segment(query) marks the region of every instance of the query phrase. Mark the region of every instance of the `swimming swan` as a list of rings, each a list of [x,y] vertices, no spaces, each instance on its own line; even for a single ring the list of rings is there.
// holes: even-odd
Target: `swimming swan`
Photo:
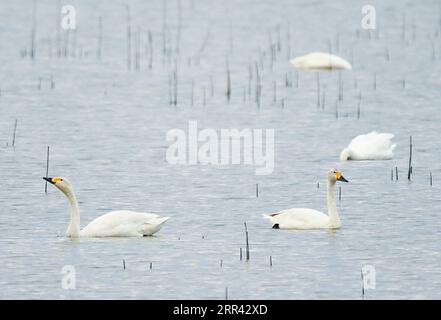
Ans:
[[[327,201],[328,215],[325,214],[316,210],[304,208],[296,208],[284,210],[264,216],[267,219],[273,224],[273,228],[278,229],[336,229],[341,227],[341,222],[336,207],[334,197],[334,188],[336,181],[349,182],[343,177],[342,173],[332,168],[328,173],[327,196]]]
[[[74,238],[79,237],[125,237],[148,236],[152,235],[158,231],[161,227],[170,217],[161,217],[155,214],[123,210],[121,211],[113,211],[98,217],[80,231],[80,216],[79,207],[72,187],[69,181],[65,178],[59,177],[49,178],[43,177],[43,179],[56,186],[68,199],[70,206],[70,222],[65,236]]]
[[[353,69],[350,63],[342,58],[328,53],[317,52],[313,52],[303,56],[298,57],[289,61],[291,65],[297,68],[306,69],[324,69],[328,70],[339,69]]]
[[[393,139],[394,135],[389,133],[378,133],[374,131],[367,134],[357,136],[350,142],[349,146],[342,151],[340,155],[340,160],[344,161],[349,160],[389,160],[393,158],[393,151],[396,146],[391,140]]]

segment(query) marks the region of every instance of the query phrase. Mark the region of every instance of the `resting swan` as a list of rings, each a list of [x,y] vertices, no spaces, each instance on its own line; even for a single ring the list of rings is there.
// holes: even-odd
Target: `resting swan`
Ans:
[[[393,151],[396,146],[391,140],[393,139],[394,135],[389,133],[378,133],[374,131],[367,134],[357,136],[350,142],[349,146],[342,151],[340,155],[340,160],[344,161],[349,160],[389,160],[393,158]]]
[[[328,53],[317,52],[313,52],[303,56],[298,57],[289,61],[291,65],[297,68],[306,69],[324,69],[328,70],[339,69],[353,69],[350,63],[342,58]]]
[[[334,188],[336,181],[349,182],[343,177],[342,173],[332,168],[328,173],[327,196],[327,201],[328,215],[325,214],[316,210],[303,208],[296,208],[284,210],[264,216],[267,219],[273,224],[273,228],[278,229],[337,229],[341,227],[341,222],[336,207],[334,197]]]
[[[80,215],[78,203],[72,187],[69,181],[65,178],[59,177],[49,178],[43,177],[43,179],[56,186],[68,199],[70,206],[70,222],[65,236],[74,238],[79,237],[126,237],[149,236],[157,232],[161,227],[170,217],[161,217],[155,214],[123,210],[121,211],[113,211],[98,217],[80,231]]]

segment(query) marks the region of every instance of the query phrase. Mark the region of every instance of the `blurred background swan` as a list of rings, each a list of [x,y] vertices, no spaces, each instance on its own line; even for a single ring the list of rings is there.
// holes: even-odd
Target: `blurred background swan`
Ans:
[[[70,207],[70,222],[66,234],[67,237],[131,237],[150,236],[159,231],[161,227],[170,217],[161,217],[156,214],[123,210],[119,211],[113,211],[98,217],[80,231],[80,213],[78,203],[74,191],[70,182],[65,178],[60,177],[48,178],[44,177],[43,179],[56,186],[68,199]]]
[[[314,52],[292,59],[289,61],[291,65],[297,68],[306,69],[323,69],[327,70],[340,69],[347,69],[349,70],[353,68],[350,63],[344,59],[335,55],[327,53],[318,52]]]
[[[341,227],[341,222],[336,208],[334,196],[334,186],[337,181],[349,182],[343,176],[341,172],[331,168],[328,173],[327,196],[327,203],[328,215],[314,209],[300,208],[296,208],[284,210],[264,216],[267,219],[273,224],[273,228],[278,229],[336,229]]]
[[[396,146],[392,141],[394,135],[389,133],[379,133],[374,131],[367,134],[356,136],[358,137],[353,138],[348,147],[343,150],[340,155],[340,160],[344,161],[349,160],[389,160],[393,158],[393,151]]]

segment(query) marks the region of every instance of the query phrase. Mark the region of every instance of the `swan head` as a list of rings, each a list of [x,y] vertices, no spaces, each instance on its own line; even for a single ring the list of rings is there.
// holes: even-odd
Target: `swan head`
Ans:
[[[54,185],[62,192],[66,195],[70,194],[72,192],[72,188],[71,184],[67,178],[61,177],[55,177],[51,178],[47,177],[43,177],[43,179],[50,183]]]
[[[345,148],[341,153],[340,156],[340,160],[342,161],[346,161],[351,159],[352,158],[352,154],[350,149],[349,148]]]
[[[341,172],[335,169],[330,169],[328,173],[328,179],[329,181],[334,183],[338,181],[346,182],[350,182],[345,178],[344,177]]]

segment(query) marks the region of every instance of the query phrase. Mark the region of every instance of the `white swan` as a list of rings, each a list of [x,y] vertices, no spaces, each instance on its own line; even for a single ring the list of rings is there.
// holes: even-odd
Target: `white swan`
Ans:
[[[351,141],[348,147],[343,150],[340,155],[340,160],[344,161],[349,160],[389,160],[393,158],[393,151],[396,146],[391,140],[393,139],[394,135],[389,133],[378,133],[374,131],[367,134],[357,136]]]
[[[98,217],[80,231],[80,215],[78,203],[72,187],[69,181],[65,178],[59,177],[49,178],[43,177],[43,179],[56,186],[68,199],[70,206],[70,222],[66,234],[67,237],[125,237],[148,236],[152,235],[158,231],[161,227],[170,217],[161,217],[155,214],[123,210],[121,211],[113,211]]]
[[[317,52],[313,52],[306,55],[295,58],[290,60],[290,64],[297,68],[306,69],[325,69],[329,70],[338,69],[353,69],[350,63],[342,58],[328,53]]]
[[[284,210],[264,216],[267,219],[273,224],[273,228],[278,229],[336,229],[341,227],[341,222],[336,207],[334,197],[334,188],[336,181],[349,182],[343,177],[342,173],[332,168],[328,173],[327,196],[327,201],[328,215],[316,210],[304,208],[296,208]]]

